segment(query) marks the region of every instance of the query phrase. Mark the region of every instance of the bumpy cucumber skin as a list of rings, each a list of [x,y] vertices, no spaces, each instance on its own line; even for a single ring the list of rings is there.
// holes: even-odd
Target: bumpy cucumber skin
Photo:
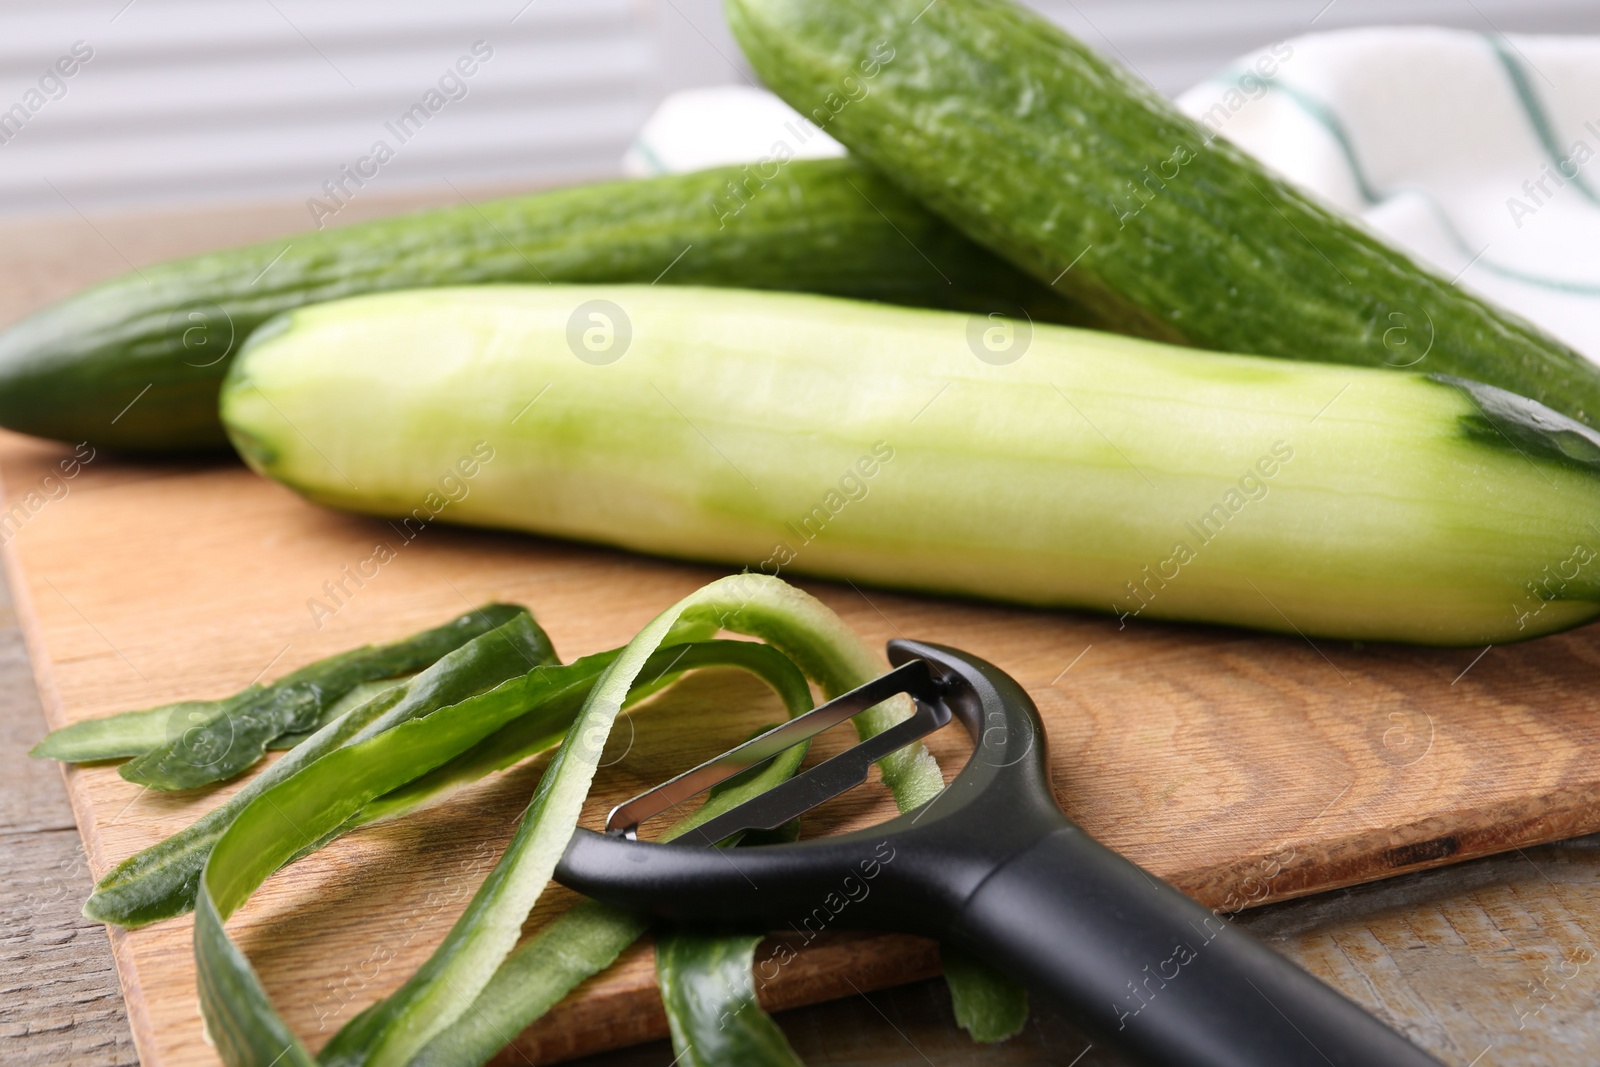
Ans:
[[[227,443],[216,416],[216,394],[229,360],[252,330],[273,315],[305,304],[378,291],[441,285],[553,281],[651,282],[791,289],[916,305],[1029,314],[1048,321],[1082,321],[1070,302],[964,238],[875,174],[850,160],[815,160],[758,168],[733,167],[644,180],[608,183],[418,213],[172,261],[110,280],[47,308],[0,333],[0,425],[28,434],[131,450],[158,451],[215,448]]]
[[[1183,114],[1136,76],[1009,0],[725,0],[732,29],[759,76],[802,113],[832,113],[827,132],[979,242],[1068,293],[1126,333],[1224,351],[1443,373],[1497,385],[1594,426],[1600,416],[1600,369],[1526,321],[1483,301],[1312,199]]]
[[[617,286],[491,287],[380,295],[301,309],[257,334],[231,370],[221,413],[248,463],[320,503],[392,517],[409,532],[439,521],[516,529],[774,573],[802,573],[913,590],[1117,613],[1125,627],[1156,619],[1203,621],[1336,638],[1482,646],[1568,629],[1600,613],[1600,433],[1489,387],[1392,371],[1209,353],[1090,331],[1038,325],[1022,357],[1002,365],[976,355],[972,317],[797,294]],[[575,309],[608,299],[631,318],[631,342],[617,361],[597,366],[580,357],[568,331]]]

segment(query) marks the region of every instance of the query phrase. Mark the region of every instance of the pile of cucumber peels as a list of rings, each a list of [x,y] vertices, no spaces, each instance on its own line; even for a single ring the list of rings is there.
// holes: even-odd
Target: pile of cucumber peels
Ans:
[[[650,929],[643,918],[592,902],[579,903],[519,945],[523,925],[570,838],[616,716],[694,669],[742,669],[772,687],[792,718],[812,708],[812,683],[830,699],[879,674],[876,656],[821,602],[775,578],[742,573],[707,585],[656,617],[628,645],[563,664],[528,610],[493,603],[403,641],[345,652],[218,702],[189,702],[74,724],[48,736],[33,753],[76,763],[128,757],[123,776],[155,789],[187,789],[232,778],[256,763],[268,746],[289,748],[226,801],[188,828],[122,862],[98,883],[84,914],[132,928],[194,911],[196,960],[203,1016],[226,1063],[465,1067],[481,1063]],[[356,1015],[314,1056],[283,1022],[224,923],[274,872],[351,831],[441,801],[456,789],[553,748],[553,754],[505,852],[433,955],[397,991]],[[779,1029],[757,1006],[751,968],[760,933],[730,938],[663,932],[657,941],[657,972],[679,1062],[708,1067],[799,1063]],[[957,1018],[979,1040],[999,1040],[1021,1028],[1027,1005],[1019,988],[981,968],[950,968]],[[716,792],[662,836],[668,840],[796,773],[806,750],[800,745]],[[882,778],[902,811],[926,802],[944,785],[937,765],[919,743],[881,761]],[[878,733],[909,713],[899,696],[855,718],[862,737]],[[759,640],[718,639],[721,630]],[[163,724],[189,724],[176,738]]]

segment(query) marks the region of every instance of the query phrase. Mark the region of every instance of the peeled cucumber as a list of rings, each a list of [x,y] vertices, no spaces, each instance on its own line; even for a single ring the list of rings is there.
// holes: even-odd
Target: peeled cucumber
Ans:
[[[408,532],[438,521],[516,529],[774,573],[806,573],[899,588],[1113,612],[1128,626],[1152,618],[1198,620],[1325,636],[1456,645],[1509,641],[1570,627],[1599,615],[1600,435],[1535,403],[1474,383],[1399,372],[1216,354],[1102,333],[795,294],[618,286],[506,286],[383,294],[299,309],[265,326],[242,352],[222,390],[221,415],[235,446],[253,467],[321,503],[389,517]]]

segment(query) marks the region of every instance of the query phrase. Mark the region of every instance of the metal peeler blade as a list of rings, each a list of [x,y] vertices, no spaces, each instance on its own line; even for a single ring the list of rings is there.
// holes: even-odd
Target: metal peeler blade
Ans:
[[[915,658],[868,683],[760,735],[615,807],[609,814],[605,831],[634,841],[641,823],[809,739],[902,692],[913,696],[917,711],[910,718],[690,831],[684,839],[712,845],[744,830],[772,830],[865,781],[872,763],[948,724],[953,716],[938,698],[938,690],[926,661]]]

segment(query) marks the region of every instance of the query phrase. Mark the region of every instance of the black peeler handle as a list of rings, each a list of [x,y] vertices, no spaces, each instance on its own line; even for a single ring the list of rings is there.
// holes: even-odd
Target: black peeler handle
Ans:
[[[1098,843],[1075,826],[1067,824],[996,869],[969,898],[952,932],[956,940],[1056,1002],[1074,1007],[1080,1021],[1148,1063],[1202,1067],[1441,1067],[1434,1059],[1353,1003],[1253,937]]]

